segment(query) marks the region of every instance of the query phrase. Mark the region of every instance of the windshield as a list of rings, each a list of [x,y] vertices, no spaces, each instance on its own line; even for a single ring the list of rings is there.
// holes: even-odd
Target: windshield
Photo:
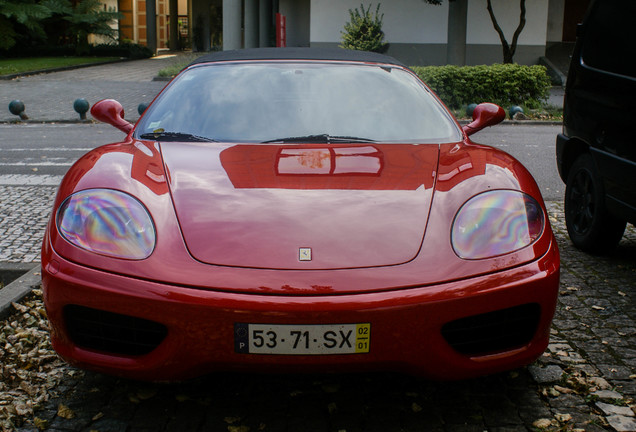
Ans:
[[[454,142],[461,139],[461,132],[446,111],[414,75],[400,68],[387,66],[300,62],[296,63],[231,63],[207,65],[191,68],[176,78],[148,110],[137,127],[136,136],[146,139],[167,140],[186,135],[213,141],[238,142]]]

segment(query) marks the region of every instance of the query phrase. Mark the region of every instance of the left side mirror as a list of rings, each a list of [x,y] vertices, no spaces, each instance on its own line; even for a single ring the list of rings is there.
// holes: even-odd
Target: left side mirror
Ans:
[[[107,123],[117,128],[127,134],[135,127],[129,122],[124,119],[124,110],[121,104],[115,100],[111,99],[106,99],[100,101],[93,105],[90,111],[93,117],[102,122]]]
[[[472,122],[462,128],[468,137],[469,136],[487,127],[496,125],[503,121],[506,115],[504,109],[497,105],[490,103],[480,103],[475,109],[472,116],[473,120]]]

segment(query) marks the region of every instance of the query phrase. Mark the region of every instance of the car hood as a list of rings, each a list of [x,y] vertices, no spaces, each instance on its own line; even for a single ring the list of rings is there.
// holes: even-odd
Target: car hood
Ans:
[[[439,146],[435,144],[343,144],[305,145],[186,143],[167,142],[160,145],[172,199],[187,248],[195,260],[214,265],[272,269],[342,269],[396,265],[412,260],[419,252],[427,225],[439,155]]]

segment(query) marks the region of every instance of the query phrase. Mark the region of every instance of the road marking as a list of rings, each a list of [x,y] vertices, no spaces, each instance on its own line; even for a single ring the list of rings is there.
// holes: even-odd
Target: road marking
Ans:
[[[59,175],[33,175],[11,174],[9,175],[0,175],[0,185],[7,186],[30,186],[35,185],[58,186],[61,182],[63,176]]]
[[[67,166],[69,167],[73,165],[73,162],[17,162],[12,162],[10,163],[0,162],[0,166]]]
[[[61,148],[53,147],[47,147],[43,148],[10,148],[2,149],[3,152],[40,152],[44,151],[57,152],[85,152],[90,151],[94,149],[94,147],[90,148],[71,148],[59,147]]]

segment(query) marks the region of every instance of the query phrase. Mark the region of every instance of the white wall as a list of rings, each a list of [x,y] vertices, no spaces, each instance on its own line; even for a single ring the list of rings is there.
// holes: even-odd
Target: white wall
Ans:
[[[446,2],[441,6],[430,5],[420,0],[387,0],[381,1],[380,14],[384,13],[383,24],[383,30],[385,34],[385,41],[391,43],[426,43],[431,44],[447,42],[448,6]],[[311,0],[311,15],[310,38],[311,42],[319,42],[340,43],[345,23],[350,20],[349,9],[360,8],[361,0]],[[365,9],[371,6],[371,12],[375,13],[378,1],[371,2],[363,1]]]
[[[500,45],[500,39],[492,24],[487,8],[487,0],[469,0],[468,7],[467,44]],[[548,14],[548,0],[526,0],[526,23],[518,41],[519,45],[545,45],[546,41]],[[511,42],[515,31],[519,23],[520,9],[518,0],[492,0],[494,14],[509,43]]]
[[[305,47],[310,46],[310,35],[309,28],[313,27],[310,23],[310,3],[314,2],[310,0],[279,0],[279,9],[280,13],[286,16],[286,26],[287,46],[292,47],[296,46]]]
[[[563,32],[564,8],[565,10],[564,0],[549,0],[547,32],[547,42],[559,42],[562,40]]]

